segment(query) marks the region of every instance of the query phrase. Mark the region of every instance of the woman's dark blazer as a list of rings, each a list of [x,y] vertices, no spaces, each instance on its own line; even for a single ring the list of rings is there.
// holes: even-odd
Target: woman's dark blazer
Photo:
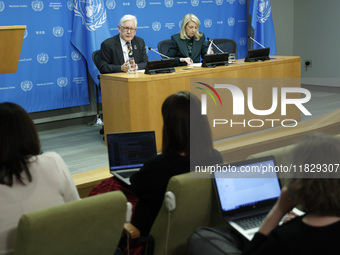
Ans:
[[[180,58],[184,58],[189,57],[189,52],[187,46],[188,41],[189,43],[189,39],[182,40],[179,33],[174,35],[171,38],[172,42],[172,46],[169,49],[167,55],[168,56],[172,58],[175,58],[175,63],[177,66],[184,65],[188,65],[184,62],[180,62]],[[193,46],[190,58],[192,59],[194,63],[200,63],[201,61],[201,56],[203,59],[203,57],[207,52],[208,46],[206,42],[205,41],[205,35],[203,34],[199,41],[193,40]]]

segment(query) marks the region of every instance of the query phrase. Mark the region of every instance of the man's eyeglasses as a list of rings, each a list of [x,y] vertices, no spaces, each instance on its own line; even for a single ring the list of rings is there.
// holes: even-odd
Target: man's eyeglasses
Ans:
[[[136,28],[127,27],[121,26],[122,30],[125,32],[136,32]]]

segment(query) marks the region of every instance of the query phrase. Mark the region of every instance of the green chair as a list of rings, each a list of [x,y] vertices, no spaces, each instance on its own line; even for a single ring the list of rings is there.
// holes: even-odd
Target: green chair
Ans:
[[[127,201],[123,193],[119,191],[115,191],[107,193],[82,199],[82,200],[70,202],[65,204],[25,214],[20,219],[17,231],[17,236],[15,250],[15,255],[77,255],[91,255],[95,254],[108,255],[112,255],[115,251],[122,234],[124,224],[126,219]]]
[[[220,213],[219,214],[218,206],[211,178],[207,175],[206,178],[194,177],[191,173],[187,173],[171,177],[167,187],[167,191],[171,191],[175,197],[175,209],[170,212],[167,208],[165,199],[160,210],[150,231],[147,254],[164,255],[162,254],[175,255],[188,254],[187,240],[198,226],[211,226],[225,224]],[[126,226],[125,233],[138,232],[130,230]]]

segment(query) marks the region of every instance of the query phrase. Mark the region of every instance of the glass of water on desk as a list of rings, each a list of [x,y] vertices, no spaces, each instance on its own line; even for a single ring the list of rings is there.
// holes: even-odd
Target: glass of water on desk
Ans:
[[[234,53],[229,53],[228,63],[232,63],[230,64],[235,63],[236,63],[236,54]]]
[[[135,61],[133,57],[130,57],[129,60],[128,70],[128,74],[135,74],[136,72],[136,66]]]

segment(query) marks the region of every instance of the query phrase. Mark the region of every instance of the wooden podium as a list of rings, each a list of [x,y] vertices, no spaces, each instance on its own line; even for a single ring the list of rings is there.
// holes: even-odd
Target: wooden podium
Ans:
[[[17,69],[19,61],[24,34],[26,26],[4,26],[0,28],[0,74],[14,73],[17,72]]]

